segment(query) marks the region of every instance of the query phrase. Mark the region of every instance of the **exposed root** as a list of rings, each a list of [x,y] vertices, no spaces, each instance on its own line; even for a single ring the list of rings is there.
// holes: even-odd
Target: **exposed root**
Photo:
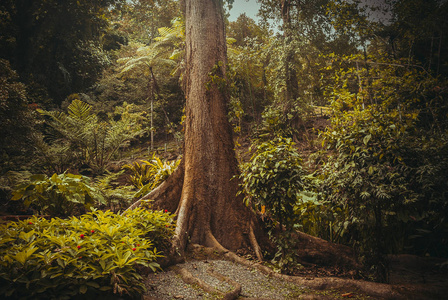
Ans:
[[[212,269],[211,268],[207,270],[211,275],[220,280],[226,282],[234,287],[235,288],[231,291],[225,294],[223,298],[224,300],[228,300],[237,299],[238,297],[241,293],[242,287],[240,284],[233,280],[221,274],[216,272]]]
[[[328,277],[320,278],[309,278],[297,276],[290,276],[277,273],[270,268],[259,263],[255,263],[245,259],[226,249],[221,246],[220,248],[209,248],[204,250],[208,252],[219,251],[223,257],[230,261],[252,268],[256,269],[265,274],[282,280],[287,281],[316,290],[333,289],[354,289],[373,297],[378,297],[386,299],[404,299],[403,295],[395,290],[398,288],[392,285],[348,279]]]
[[[123,213],[124,214],[128,211],[134,209],[138,207],[146,200],[154,200],[153,206],[158,208],[162,208],[161,206],[163,203],[163,208],[169,210],[167,211],[173,212],[177,209],[179,202],[181,194],[184,177],[184,165],[183,160],[172,175],[167,178],[164,182],[147,194],[138,200],[125,210]]]
[[[198,286],[206,292],[211,294],[218,293],[222,293],[200,279],[196,277],[193,276],[189,271],[184,268],[179,267],[175,266],[173,268],[176,273],[179,274],[184,282],[191,285],[196,285]]]
[[[249,229],[249,240],[253,249],[254,250],[257,257],[260,262],[263,261],[263,257],[260,246],[259,245],[255,236],[252,224],[251,225]]]
[[[346,270],[358,270],[362,267],[357,260],[356,255],[352,249],[346,246],[338,244],[335,244],[317,237],[312,236],[299,231],[293,233],[293,237],[298,245],[300,245],[296,252],[297,258],[302,264],[311,263],[323,266],[337,266]]]
[[[230,292],[225,293],[211,286],[202,280],[198,278],[193,276],[189,271],[183,268],[179,267],[174,267],[175,272],[180,275],[183,281],[188,284],[198,286],[206,292],[212,294],[217,294],[221,296],[225,300],[230,300],[237,299],[240,294],[242,289],[241,285],[229,278],[221,274],[215,272],[211,269],[207,270],[209,274],[222,281],[226,282],[234,287]]]
[[[220,252],[227,252],[230,250],[228,250],[221,245],[222,244],[218,242],[215,237],[209,229],[206,234],[206,241],[207,247],[213,248],[219,251]]]

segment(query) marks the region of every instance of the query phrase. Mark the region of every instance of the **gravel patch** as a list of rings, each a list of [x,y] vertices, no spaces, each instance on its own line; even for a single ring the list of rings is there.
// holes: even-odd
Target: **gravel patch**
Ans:
[[[211,269],[241,284],[242,288],[240,298],[276,299],[280,300],[285,299],[295,299],[304,292],[304,288],[266,275],[257,270],[250,268],[224,260],[207,260],[203,261],[193,260],[177,265],[177,267],[185,268],[194,276],[202,280],[208,284],[223,292],[228,292],[234,288],[229,284],[220,280],[209,274],[208,270]],[[145,300],[156,299],[160,300],[183,299],[220,299],[219,295],[206,293],[200,288],[184,283],[179,275],[169,269],[164,272],[148,275],[146,282],[147,292],[144,297]]]

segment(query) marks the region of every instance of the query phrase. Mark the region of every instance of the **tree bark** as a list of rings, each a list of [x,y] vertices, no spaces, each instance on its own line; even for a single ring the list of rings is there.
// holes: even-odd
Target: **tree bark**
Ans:
[[[285,71],[286,99],[285,98],[287,104],[285,108],[286,112],[290,110],[291,103],[293,103],[299,96],[298,78],[295,68],[296,63],[294,50],[291,46],[292,38],[292,25],[290,12],[292,4],[290,0],[282,0],[280,4],[281,6],[281,14],[283,25],[283,32],[284,42],[286,53],[284,64]]]
[[[231,128],[227,118],[228,95],[221,83],[225,85],[226,61],[226,46],[222,0],[187,0],[185,4],[186,44],[186,110],[184,160],[185,171],[182,192],[179,204],[176,236],[179,249],[185,249],[187,238],[193,243],[209,246],[220,244],[229,249],[237,249],[247,244],[245,234],[249,232],[251,216],[249,209],[243,205],[243,201],[236,196],[238,189],[238,180],[231,180],[238,173]],[[216,79],[212,83],[212,75]]]

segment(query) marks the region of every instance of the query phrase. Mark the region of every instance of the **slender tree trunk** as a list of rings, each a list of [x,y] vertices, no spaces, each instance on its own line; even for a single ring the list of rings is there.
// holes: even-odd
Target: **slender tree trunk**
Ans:
[[[290,0],[281,0],[281,13],[283,25],[283,30],[284,42],[286,51],[286,55],[284,63],[285,69],[286,98],[286,104],[287,102],[286,110],[290,109],[290,104],[294,102],[299,96],[298,78],[295,68],[296,63],[295,58],[295,54],[291,44],[292,40],[292,27],[290,11],[292,5]]]

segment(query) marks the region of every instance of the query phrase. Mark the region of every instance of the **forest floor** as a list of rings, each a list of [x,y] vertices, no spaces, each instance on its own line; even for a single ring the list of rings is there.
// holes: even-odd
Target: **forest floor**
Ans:
[[[256,299],[261,300],[266,299],[369,299],[448,299],[448,266],[441,267],[443,260],[406,255],[390,256],[390,285],[395,294],[378,296],[380,293],[367,293],[362,291],[363,285],[370,285],[373,283],[357,279],[357,288],[349,284],[335,288],[332,284],[332,278],[345,278],[351,280],[359,277],[332,267],[306,266],[295,274],[306,281],[312,282],[317,279],[325,287],[318,290],[309,288],[306,284],[299,284],[264,274],[256,268],[245,266],[228,260],[217,253],[205,256],[194,252],[189,255],[184,263],[167,268],[160,272],[148,275],[145,282],[148,291],[144,296],[144,300],[199,299],[222,299],[224,294],[229,292],[234,287],[222,278],[218,279],[211,273],[218,273],[242,287],[238,299]],[[322,130],[330,123],[327,117],[318,117],[306,124],[307,132],[295,142],[301,154],[305,159],[318,148],[317,130]],[[251,143],[247,137],[239,137],[237,141],[236,153],[240,161],[248,161],[251,154],[247,151]],[[185,283],[181,274],[183,271],[205,283],[211,288],[212,292],[207,292],[196,284]],[[172,153],[160,151],[159,155],[164,158],[170,160],[178,157]],[[245,256],[243,252],[238,254]],[[328,284],[324,283],[328,278]]]
[[[391,271],[390,276],[390,282],[395,294],[379,296],[366,293],[360,289],[352,286],[341,287],[337,288],[331,287],[331,278],[326,289],[315,290],[299,284],[267,275],[256,269],[229,261],[217,253],[204,255],[195,250],[184,263],[170,267],[163,271],[147,275],[146,282],[147,292],[144,296],[144,300],[199,299],[223,299],[223,293],[227,293],[233,289],[235,284],[229,284],[233,281],[237,283],[242,287],[237,299],[255,300],[278,299],[377,299],[447,299],[448,291],[448,269],[441,270],[439,266],[440,260],[419,257],[408,255],[393,256],[390,260]],[[207,292],[196,284],[185,283],[183,279],[184,275],[180,270],[186,271],[191,275],[212,287],[216,292]],[[324,279],[322,271],[314,274],[310,271],[307,275],[301,274],[310,282],[318,278]],[[224,278],[216,278],[215,273],[222,274]],[[363,281],[359,280],[360,286],[362,287]]]

